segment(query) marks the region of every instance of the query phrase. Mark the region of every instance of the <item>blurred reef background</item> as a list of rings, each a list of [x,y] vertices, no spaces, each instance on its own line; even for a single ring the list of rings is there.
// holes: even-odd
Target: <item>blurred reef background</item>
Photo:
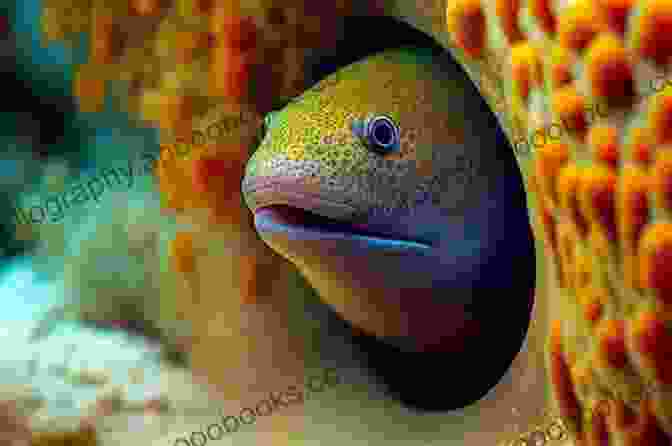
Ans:
[[[293,332],[288,314],[303,315],[303,299],[317,299],[294,268],[267,248],[258,238],[239,192],[244,166],[263,131],[263,117],[332,72],[373,52],[402,44],[436,45],[429,37],[390,18],[379,17],[376,8],[345,0],[325,2],[301,1],[108,0],[34,0],[3,6],[2,16],[8,17],[3,56],[5,85],[21,98],[3,103],[2,135],[10,149],[0,157],[3,182],[0,190],[8,218],[2,221],[4,256],[31,254],[37,274],[58,281],[64,305],[47,313],[36,335],[47,336],[59,322],[67,319],[106,327],[123,320],[128,328],[162,341],[170,356],[207,374],[233,397],[246,389],[246,383],[224,384],[222,377],[231,372],[232,362],[242,371],[260,368],[260,357],[269,370],[299,367],[280,376],[303,374],[303,360],[313,349],[303,333]],[[129,187],[112,187],[96,201],[68,209],[54,222],[32,220],[31,207],[45,205],[46,197],[64,195],[71,186],[92,181],[104,168],[141,165],[145,167]],[[226,348],[238,360],[218,361],[210,354],[214,345]],[[270,327],[265,347],[259,347],[260,335],[248,328],[257,324]],[[264,307],[250,317],[249,304]],[[288,350],[296,361],[286,366]],[[257,378],[249,376],[248,389]]]

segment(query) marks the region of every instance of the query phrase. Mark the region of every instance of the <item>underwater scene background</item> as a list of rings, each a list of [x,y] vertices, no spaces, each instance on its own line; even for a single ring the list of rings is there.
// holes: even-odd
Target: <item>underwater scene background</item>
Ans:
[[[0,316],[0,445],[225,444],[553,445],[669,445],[670,427],[666,310],[651,293],[640,330],[652,355],[636,356],[637,368],[654,370],[648,382],[625,366],[613,368],[625,355],[623,324],[598,292],[582,292],[583,277],[601,271],[631,280],[630,271],[600,264],[614,254],[605,247],[601,209],[610,205],[609,187],[601,188],[604,171],[620,162],[612,128],[592,132],[585,140],[602,164],[577,193],[572,187],[582,174],[559,172],[568,160],[590,163],[552,141],[550,118],[560,114],[561,140],[577,138],[577,128],[620,112],[597,107],[589,120],[574,115],[586,105],[569,92],[554,97],[549,91],[576,75],[566,67],[581,60],[583,47],[602,31],[606,39],[587,62],[621,60],[608,29],[590,27],[594,1],[583,2],[553,35],[555,14],[547,2],[448,0],[352,2],[348,0],[23,0],[0,5],[0,71],[7,94],[0,106],[0,296],[6,304]],[[396,338],[372,335],[408,328],[393,315],[422,307],[423,292],[390,294],[374,305],[354,293],[346,296],[359,314],[344,310],[311,274],[321,259],[303,262],[262,238],[261,212],[250,212],[240,185],[263,169],[277,169],[269,153],[300,161],[314,154],[299,144],[351,119],[332,107],[344,99],[342,85],[353,85],[371,111],[396,117],[406,109],[422,112],[424,97],[402,85],[372,85],[380,75],[345,81],[343,68],[379,52],[410,45],[460,64],[483,98],[477,105],[450,100],[447,108],[465,121],[464,130],[420,115],[418,132],[402,132],[398,154],[385,155],[384,169],[410,153],[422,173],[439,162],[423,160],[416,141],[439,141],[442,134],[478,155],[480,178],[448,189],[467,204],[463,239],[449,247],[457,254],[439,266],[470,296],[489,289],[468,307],[489,337],[477,344],[467,336],[437,352],[415,351],[426,331]],[[574,202],[594,230],[589,241],[602,250],[590,268],[588,249],[574,240]],[[460,327],[457,310],[436,314],[426,308],[413,327]],[[365,290],[378,287],[374,279],[357,277],[356,259],[334,256]],[[405,98],[399,109],[379,110],[373,91],[388,88],[388,99]],[[447,231],[427,215],[411,220],[425,236]],[[345,126],[328,145],[345,146],[365,129]],[[496,288],[514,263],[519,269],[522,288]],[[475,385],[483,395],[465,407],[456,403]],[[480,207],[501,210],[502,220],[477,218]],[[597,88],[594,69],[590,85],[608,96],[612,73]],[[493,385],[482,383],[504,361],[506,366]],[[313,129],[298,126],[304,116],[317,116]],[[349,159],[326,156],[325,164],[346,165]],[[447,83],[460,92],[468,91],[456,76]],[[538,147],[534,129],[549,129]],[[465,134],[489,143],[465,145]],[[458,301],[458,293],[445,292],[438,298]],[[491,262],[482,276],[477,267],[484,258]],[[476,184],[499,192],[475,194]],[[596,332],[582,323],[602,319]],[[437,70],[426,83],[450,76]],[[502,184],[488,177],[504,171]],[[390,274],[389,284],[407,280]],[[277,139],[292,143],[275,149]]]

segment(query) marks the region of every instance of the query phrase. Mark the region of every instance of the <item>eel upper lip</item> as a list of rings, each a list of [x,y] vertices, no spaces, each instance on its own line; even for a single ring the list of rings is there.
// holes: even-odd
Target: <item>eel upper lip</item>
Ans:
[[[338,219],[346,219],[356,214],[358,210],[349,204],[336,200],[317,190],[317,187],[309,185],[296,178],[261,178],[245,179],[242,188],[248,206],[254,214],[258,209],[274,205],[285,205],[309,211],[327,218]]]
[[[358,214],[358,209],[353,206],[343,202],[335,200],[316,190],[312,192],[310,186],[302,183],[297,178],[254,178],[243,182],[242,188],[249,208],[256,216],[261,209],[271,209],[280,210],[279,215],[284,215],[283,219],[294,225],[301,226],[304,230],[327,236],[338,234],[363,237],[384,241],[407,242],[422,248],[428,248],[432,245],[422,241],[409,240],[402,236],[378,232],[351,221],[352,217]]]

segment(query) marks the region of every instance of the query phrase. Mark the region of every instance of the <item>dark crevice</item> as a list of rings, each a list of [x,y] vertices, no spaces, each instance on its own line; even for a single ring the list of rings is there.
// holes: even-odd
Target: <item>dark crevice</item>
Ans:
[[[307,69],[309,73],[308,79],[313,84],[344,67],[375,53],[388,49],[404,46],[415,46],[433,49],[439,53],[445,53],[445,50],[430,37],[408,25],[389,17],[361,16],[345,17],[339,30],[339,38],[335,51],[325,54],[321,50],[318,55],[308,59]]]

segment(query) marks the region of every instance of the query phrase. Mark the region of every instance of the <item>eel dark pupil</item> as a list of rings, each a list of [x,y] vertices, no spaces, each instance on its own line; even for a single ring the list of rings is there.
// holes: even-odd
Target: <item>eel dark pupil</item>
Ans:
[[[394,148],[396,141],[396,129],[393,122],[389,118],[381,117],[373,120],[369,127],[368,138],[370,143],[373,147],[375,149],[386,152],[391,150]]]
[[[384,125],[378,125],[375,130],[374,136],[377,142],[381,145],[387,145],[390,143],[391,135],[390,129]]]

